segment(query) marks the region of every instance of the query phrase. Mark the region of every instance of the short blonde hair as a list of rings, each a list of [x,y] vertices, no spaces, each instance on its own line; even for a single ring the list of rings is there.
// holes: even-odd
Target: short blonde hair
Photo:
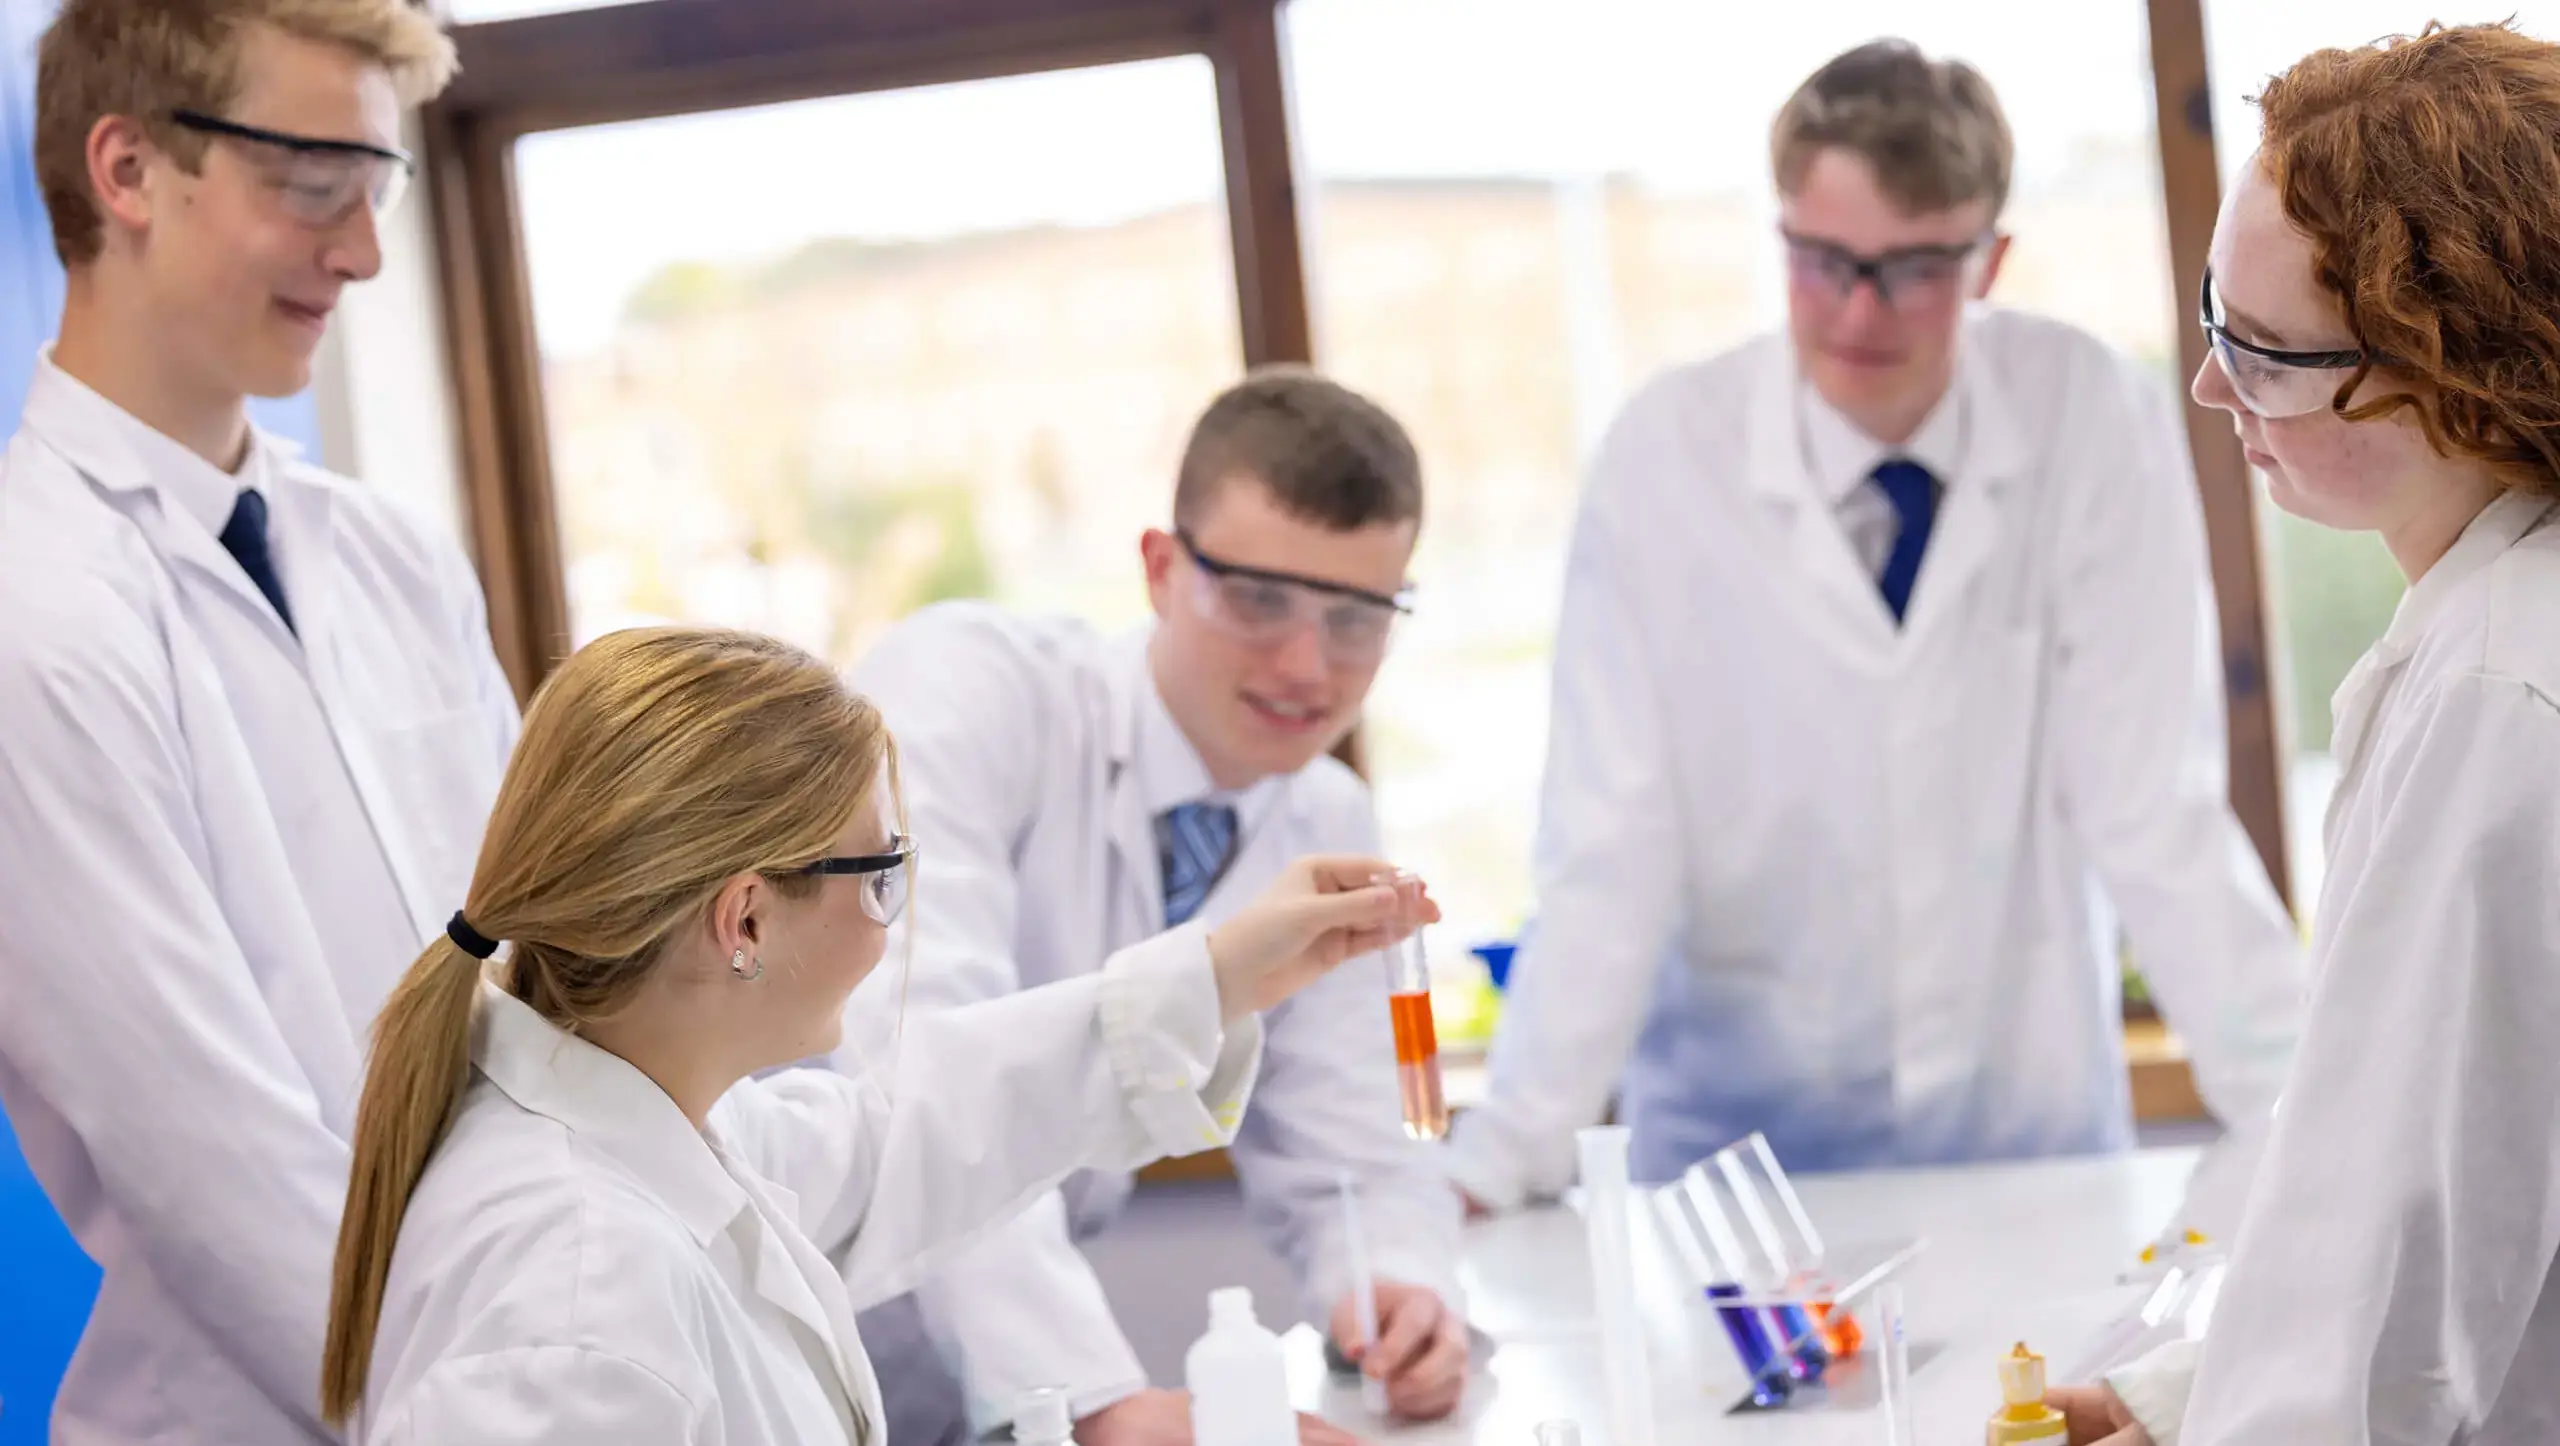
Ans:
[[[168,123],[176,109],[221,114],[236,100],[242,38],[261,24],[304,39],[346,46],[387,69],[404,105],[430,100],[449,83],[456,66],[454,47],[430,14],[408,0],[66,0],[39,45],[33,150],[38,181],[49,214],[57,254],[66,266],[92,261],[102,250],[104,222],[91,189],[86,152],[89,135],[103,117],[125,116],[146,124],[163,147],[191,170],[201,160],[203,140]]]
[[[1793,195],[1818,153],[1838,147],[1868,162],[1887,198],[1909,214],[1937,212],[1985,200],[1996,220],[2010,189],[2014,147],[2011,132],[1992,87],[1975,68],[1953,59],[1932,59],[1907,40],[1880,39],[1840,54],[1809,76],[1782,107],[1772,128],[1772,169],[1780,190]]]

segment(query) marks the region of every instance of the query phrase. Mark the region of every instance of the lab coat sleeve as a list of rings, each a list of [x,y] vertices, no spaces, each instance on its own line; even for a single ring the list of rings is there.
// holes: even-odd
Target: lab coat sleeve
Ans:
[[[2184,1416],[2192,1391],[2201,1343],[2182,1339],[2168,1342],[2105,1377],[2105,1384],[2114,1391],[2130,1413],[2152,1438],[2151,1446],[2178,1446],[2183,1437]]]
[[[1488,1098],[1456,1123],[1448,1166],[1459,1184],[1489,1208],[1511,1208],[1530,1195],[1557,1195],[1574,1177],[1573,1131],[1599,1121],[1640,1029],[1655,975],[1675,935],[1684,844],[1652,645],[1657,629],[1695,625],[1694,620],[1648,616],[1638,597],[1645,556],[1666,544],[1649,534],[1642,480],[1671,444],[1660,432],[1667,419],[1650,412],[1623,417],[1600,452],[1572,541],[1555,649],[1551,721],[1534,868],[1539,914],[1512,971],[1491,1057]]]
[[[2233,1130],[2264,1127],[2299,1035],[2304,986],[2297,932],[2229,805],[2222,661],[2195,482],[2182,431],[2165,388],[2120,369],[2074,395],[2085,412],[2062,428],[2119,459],[2076,498],[2052,609],[2056,663],[2052,732],[2067,815],[2130,938],[2134,957],[2191,1057],[2201,1092],[2218,1118]]]
[[[880,706],[898,741],[912,834],[926,841],[906,975],[856,992],[857,1048],[894,1037],[900,1019],[1006,997],[1023,989],[1014,949],[1020,903],[1013,851],[1038,802],[1040,752],[1028,743],[1049,728],[1045,691],[998,615],[971,609],[937,609],[918,615],[892,631],[856,668],[853,682]],[[1145,1374],[1086,1258],[1071,1239],[1063,1200],[1054,1192],[944,1262],[916,1291],[927,1330],[961,1382],[973,1429],[982,1433],[1004,1423],[1028,1388],[1063,1384],[1079,1418],[1145,1387]],[[850,1071],[859,1073],[859,1060],[839,1055]]]
[[[858,1079],[828,1070],[788,1071],[735,1088],[718,1106],[720,1136],[758,1172],[798,1196],[804,1229],[840,1263],[856,1307],[883,1302],[912,1289],[945,1257],[1019,1212],[1076,1168],[1130,1169],[1164,1155],[1219,1147],[1232,1141],[1260,1055],[1261,1028],[1251,1017],[1222,1032],[1205,930],[1189,925],[1121,951],[1098,973],[964,1008],[909,1017],[894,1064]]]
[[[269,1010],[215,897],[212,859],[198,822],[176,691],[158,644],[127,604],[77,577],[18,591],[10,636],[0,643],[0,1061],[69,1125],[96,1174],[103,1202],[61,1202],[77,1215],[102,1205],[146,1258],[160,1285],[271,1399],[317,1433],[318,1362],[348,1160]]]
[[[575,1346],[541,1346],[461,1357],[438,1363],[407,1393],[397,1411],[376,1424],[367,1422],[357,1436],[358,1446],[713,1446],[721,1439],[708,1402],[692,1402],[661,1376],[625,1358]]]
[[[1458,1199],[1431,1150],[1404,1134],[1384,958],[1355,959],[1273,1011],[1254,1102],[1231,1153],[1252,1218],[1297,1276],[1304,1314],[1321,1329],[1352,1286],[1338,1182],[1341,1171],[1350,1171],[1360,1199],[1364,1237],[1375,1277],[1431,1288],[1453,1309],[1464,1309],[1456,1277],[1460,1220]],[[1353,779],[1320,771],[1317,780],[1341,783],[1340,797],[1325,799],[1325,823],[1315,851],[1378,856],[1381,844],[1366,790]]]
[[[2286,1442],[2418,1446],[2472,1439],[2515,1372],[2543,1368],[2517,1355],[2560,1244],[2560,939],[2560,708],[2526,683],[2479,675],[2453,677],[2420,703],[2411,733],[2375,757],[2364,790],[2375,832],[2352,891],[2324,907],[2312,1016],[2205,1342],[2182,1439],[2190,1446]]]

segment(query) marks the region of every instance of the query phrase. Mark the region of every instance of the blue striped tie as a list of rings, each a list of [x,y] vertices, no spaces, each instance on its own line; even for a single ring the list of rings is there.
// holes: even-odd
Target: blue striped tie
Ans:
[[[1924,466],[1908,460],[1891,460],[1877,467],[1871,478],[1893,506],[1901,525],[1878,581],[1879,590],[1897,622],[1903,621],[1933,524],[1938,490],[1936,479]]]
[[[1232,806],[1217,803],[1195,802],[1177,806],[1159,815],[1154,823],[1163,880],[1166,927],[1176,927],[1193,918],[1231,862],[1237,840],[1238,814]]]

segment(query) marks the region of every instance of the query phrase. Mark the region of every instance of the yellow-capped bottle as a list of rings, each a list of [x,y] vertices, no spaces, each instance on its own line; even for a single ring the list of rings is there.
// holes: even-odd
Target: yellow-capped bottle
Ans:
[[[1997,1365],[2004,1407],[1991,1418],[1986,1433],[1987,1446],[2060,1446],[2068,1440],[2067,1424],[2062,1414],[2045,1404],[2046,1378],[2045,1361],[2022,1342]]]

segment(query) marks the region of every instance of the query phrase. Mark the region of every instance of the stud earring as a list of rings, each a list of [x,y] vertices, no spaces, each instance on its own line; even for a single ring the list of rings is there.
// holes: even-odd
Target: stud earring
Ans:
[[[753,981],[760,978],[763,968],[760,956],[756,957],[751,964],[747,952],[743,947],[734,951],[730,966],[735,976],[742,980]]]

